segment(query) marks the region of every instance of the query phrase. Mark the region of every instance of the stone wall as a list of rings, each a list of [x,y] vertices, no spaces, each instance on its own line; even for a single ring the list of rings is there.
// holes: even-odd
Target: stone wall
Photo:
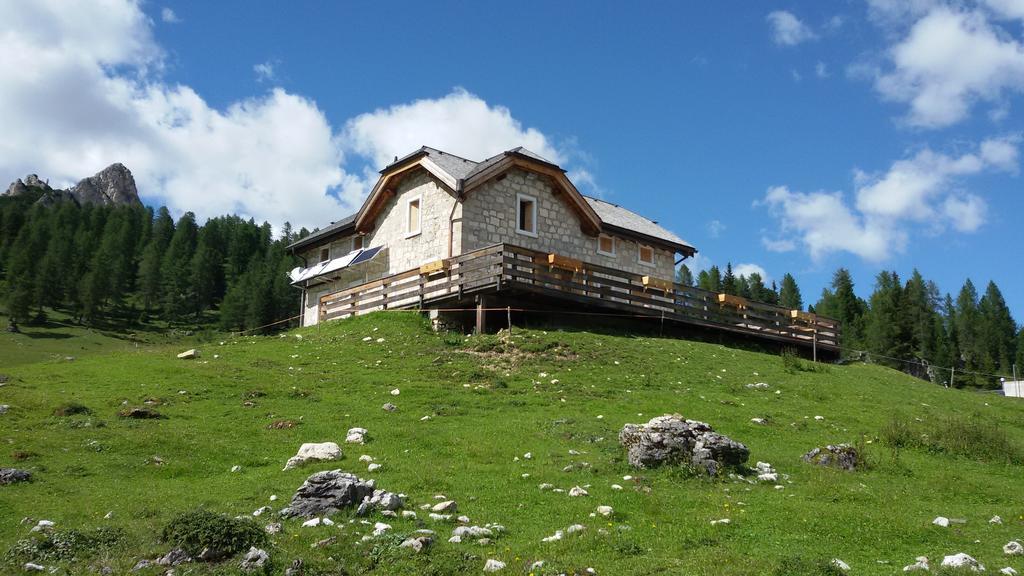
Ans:
[[[439,183],[427,172],[421,169],[405,177],[399,185],[394,196],[385,205],[379,215],[373,231],[365,236],[364,248],[379,246],[388,247],[389,269],[390,274],[401,272],[448,255],[449,216],[456,201],[455,196]],[[420,234],[408,236],[406,228],[407,212],[407,200],[420,195],[421,229]],[[456,207],[454,216],[456,220],[453,241],[453,254],[460,254],[461,244],[459,221],[462,211],[461,206]]]
[[[581,229],[579,217],[566,201],[552,193],[553,183],[545,176],[519,169],[508,172],[506,177],[500,180],[494,179],[469,192],[463,206],[462,246],[465,252],[499,243],[508,243],[539,251],[553,252],[588,262],[621,270],[670,280],[674,278],[674,254],[670,250],[655,248],[655,262],[653,266],[640,263],[638,259],[639,244],[632,239],[615,236],[615,256],[606,256],[597,252],[597,237],[584,234]],[[537,199],[537,237],[517,233],[517,193],[529,195]]]

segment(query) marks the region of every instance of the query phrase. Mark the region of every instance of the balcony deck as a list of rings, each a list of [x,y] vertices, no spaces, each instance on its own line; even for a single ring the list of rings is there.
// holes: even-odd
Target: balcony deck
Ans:
[[[838,321],[816,315],[678,284],[666,279],[658,279],[505,244],[498,244],[323,296],[319,304],[319,321],[331,320],[382,309],[429,309],[444,308],[474,300],[482,302],[492,295],[514,298],[520,308],[530,308],[530,296],[574,304],[582,308],[598,308],[638,317],[656,318],[710,330],[722,331],[835,353],[839,351],[841,328]]]

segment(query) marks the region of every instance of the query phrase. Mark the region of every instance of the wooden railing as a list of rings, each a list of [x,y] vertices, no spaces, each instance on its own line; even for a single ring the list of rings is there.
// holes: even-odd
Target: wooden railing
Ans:
[[[841,330],[837,321],[805,312],[797,312],[778,306],[720,294],[660,279],[552,255],[506,244],[499,244],[347,289],[321,297],[320,320],[328,320],[380,309],[428,307],[443,300],[459,300],[470,294],[513,290],[536,293],[585,305],[611,308],[638,316],[662,318],[720,330],[833,349],[838,348]]]

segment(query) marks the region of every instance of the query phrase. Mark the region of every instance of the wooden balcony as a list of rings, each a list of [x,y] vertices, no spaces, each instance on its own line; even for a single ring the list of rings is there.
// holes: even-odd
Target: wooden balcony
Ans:
[[[512,308],[531,309],[531,295],[573,303],[585,308],[596,307],[639,317],[661,318],[668,321],[837,352],[841,331],[837,321],[813,314],[797,313],[787,308],[720,294],[577,260],[569,267],[566,258],[506,244],[499,244],[445,260],[439,265],[423,266],[323,296],[320,301],[319,317],[322,322],[382,309],[416,309],[457,308],[478,295],[499,295],[515,303]]]

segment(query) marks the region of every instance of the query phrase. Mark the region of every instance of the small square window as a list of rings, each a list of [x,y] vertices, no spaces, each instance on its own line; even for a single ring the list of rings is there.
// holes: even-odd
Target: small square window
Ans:
[[[598,245],[597,252],[602,255],[611,256],[615,256],[615,242],[612,236],[602,234],[598,236]]]
[[[654,265],[655,261],[654,250],[651,246],[639,245],[638,257],[638,261],[643,264]]]
[[[322,263],[328,261],[330,258],[330,247],[325,247],[320,249],[320,257],[319,262]]]
[[[415,236],[421,232],[421,222],[422,218],[421,205],[421,197],[417,196],[408,200],[407,205],[407,222],[406,237]]]
[[[352,240],[352,251],[363,249],[363,235],[355,235]]]
[[[537,202],[535,198],[524,194],[517,194],[517,233],[537,237]]]

